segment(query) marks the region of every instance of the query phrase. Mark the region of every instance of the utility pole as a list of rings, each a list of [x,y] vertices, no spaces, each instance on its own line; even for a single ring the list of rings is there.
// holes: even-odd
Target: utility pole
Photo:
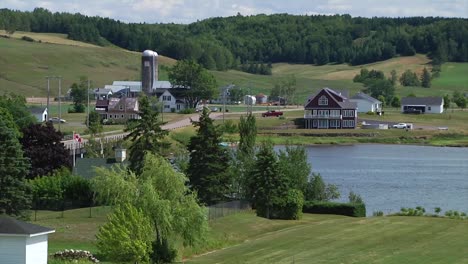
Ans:
[[[89,116],[90,110],[89,112],[90,102],[89,94],[90,92],[90,80],[88,79],[87,97],[87,127],[89,130]]]
[[[54,78],[58,78],[59,84],[59,99],[58,97],[59,105],[59,123],[58,121],[59,127],[59,131],[61,131],[61,120],[62,122],[61,115],[61,83],[62,77],[59,76]]]
[[[50,107],[50,101],[49,103],[50,97],[50,83],[49,78],[51,78],[47,76],[46,78],[47,80],[47,111],[46,122],[48,122],[50,118],[50,116],[49,118],[51,112]]]

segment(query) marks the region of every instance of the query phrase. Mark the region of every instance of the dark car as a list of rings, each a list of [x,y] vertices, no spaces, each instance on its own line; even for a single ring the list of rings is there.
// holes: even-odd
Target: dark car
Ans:
[[[271,110],[269,111],[268,111],[264,113],[262,113],[262,117],[269,117],[271,116],[278,117],[283,115],[283,112],[279,111]]]

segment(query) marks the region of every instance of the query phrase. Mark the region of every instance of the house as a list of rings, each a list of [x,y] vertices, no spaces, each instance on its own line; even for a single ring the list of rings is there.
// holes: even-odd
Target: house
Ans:
[[[357,111],[360,113],[368,113],[366,112],[381,113],[382,111],[382,102],[364,93],[359,92],[355,95],[349,99],[352,103],[353,102],[357,103]]]
[[[29,110],[32,115],[36,118],[38,122],[45,122],[47,119],[48,112],[46,107],[30,107]]]
[[[256,103],[256,97],[252,95],[245,95],[244,98],[244,104],[249,105],[255,105]]]
[[[159,98],[159,102],[161,102],[162,106],[163,112],[178,112],[186,108],[186,103],[183,96],[186,89],[182,88],[174,88],[166,89],[168,88],[164,89],[159,89],[155,90],[155,95]]]
[[[138,98],[131,98],[123,97],[121,98],[110,98],[107,100],[97,100],[95,109],[100,115],[103,120],[109,120],[107,121],[113,120],[113,122],[121,122],[125,121],[129,119],[140,119],[139,112]]]
[[[97,100],[107,100],[111,97],[113,93],[112,89],[108,88],[98,88],[94,90],[94,99]]]
[[[55,233],[54,229],[28,223],[6,216],[0,216],[0,263],[5,264],[47,264],[48,250],[48,234]]]
[[[401,99],[401,109],[402,113],[435,113],[439,114],[444,112],[444,107],[443,109],[444,101],[442,97],[405,97]]]
[[[75,168],[73,166],[73,174],[84,178],[89,179],[93,178],[96,174],[95,168],[98,167],[109,169],[116,165],[121,164],[128,165],[126,158],[126,149],[118,147],[115,150],[115,154],[114,158],[81,158],[76,160]]]
[[[340,93],[328,88],[323,88],[316,94],[310,97],[306,103],[304,116],[306,129],[353,129],[356,127],[357,119],[357,103],[351,101]]]
[[[267,95],[264,95],[263,93],[259,93],[261,94],[256,95],[256,100],[257,104],[264,104],[268,103],[268,99]]]

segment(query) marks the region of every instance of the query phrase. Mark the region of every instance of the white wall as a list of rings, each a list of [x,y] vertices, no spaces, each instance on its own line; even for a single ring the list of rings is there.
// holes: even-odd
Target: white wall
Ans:
[[[426,113],[443,113],[444,107],[443,109],[443,105],[430,105],[430,106],[426,106]],[[431,110],[429,110],[429,107],[430,107]]]
[[[376,108],[376,104],[374,104],[366,100],[358,99],[350,99],[351,102],[356,102],[358,107],[357,112],[361,113],[365,113],[371,111],[371,112],[375,112],[377,110]]]
[[[26,239],[26,264],[47,264],[48,248],[48,243],[47,241],[48,235],[40,235],[38,236],[30,237]]]
[[[26,251],[26,237],[18,236],[0,236],[0,264],[22,264],[26,263],[26,257],[25,259]]]

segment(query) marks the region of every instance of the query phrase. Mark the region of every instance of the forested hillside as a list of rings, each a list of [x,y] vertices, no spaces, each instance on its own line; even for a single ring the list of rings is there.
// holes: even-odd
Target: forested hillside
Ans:
[[[348,15],[322,16],[301,16],[284,14],[245,16],[240,15],[223,18],[211,18],[187,25],[167,24],[129,24],[107,18],[85,16],[80,14],[52,13],[42,8],[37,8],[32,12],[25,12],[0,9],[0,27],[10,32],[17,30],[37,32],[65,33],[71,39],[104,45],[106,40],[120,47],[136,51],[147,49],[153,49],[164,55],[178,59],[193,58],[209,69],[225,70],[238,67],[242,64],[253,62],[273,63],[278,62],[302,63],[321,65],[329,63],[348,63],[356,65],[389,59],[398,55],[409,56],[418,53],[428,54],[436,65],[446,61],[468,62],[468,20],[459,18],[418,17],[402,18],[354,18]]]

